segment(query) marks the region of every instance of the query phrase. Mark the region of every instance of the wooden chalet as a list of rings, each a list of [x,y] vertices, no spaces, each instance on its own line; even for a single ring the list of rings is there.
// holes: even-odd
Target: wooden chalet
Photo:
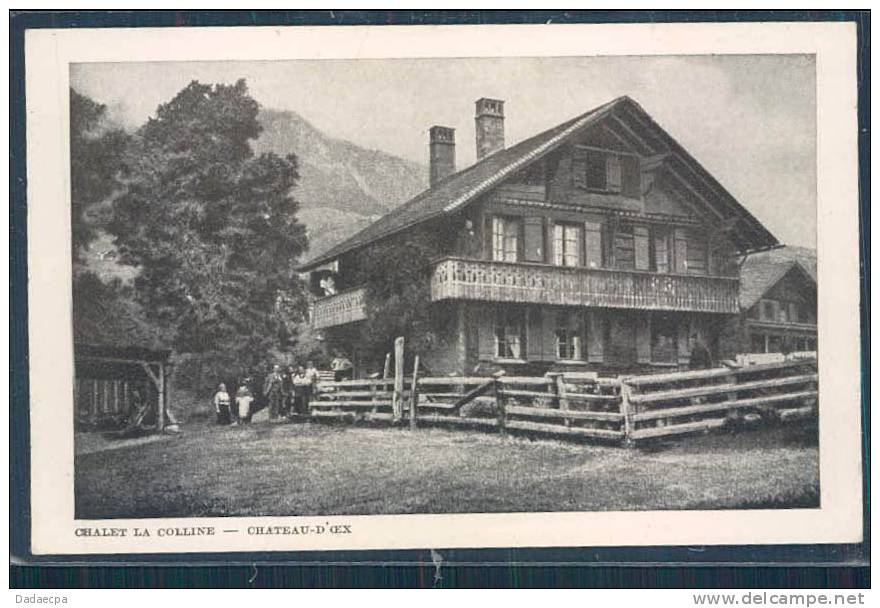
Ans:
[[[757,253],[747,256],[742,265],[741,272],[740,305],[742,312],[737,329],[739,338],[739,353],[785,353],[801,351],[815,351],[817,347],[817,288],[815,251],[803,248],[785,247],[780,249]]]
[[[73,316],[75,377],[74,400],[75,428],[82,430],[136,427],[161,431],[168,421],[168,370],[171,351],[162,347],[154,333],[139,318],[129,306],[107,295],[105,287],[95,277],[88,277],[75,287]]]
[[[455,129],[439,126],[429,129],[430,188],[303,266],[319,296],[313,308],[312,323],[325,334],[330,345],[340,347],[357,359],[357,324],[366,317],[364,286],[355,279],[356,260],[368,260],[371,246],[407,235],[430,234],[444,237],[430,271],[430,297],[436,318],[444,320],[436,348],[421,357],[430,372],[467,374],[498,369],[526,370],[576,369],[618,372],[686,366],[694,339],[699,337],[717,357],[730,356],[738,347],[730,325],[739,312],[739,259],[745,252],[776,246],[778,240],[633,100],[623,96],[508,148],[504,141],[504,102],[486,98],[476,101],[476,164],[455,172]],[[358,373],[376,371],[368,361]]]

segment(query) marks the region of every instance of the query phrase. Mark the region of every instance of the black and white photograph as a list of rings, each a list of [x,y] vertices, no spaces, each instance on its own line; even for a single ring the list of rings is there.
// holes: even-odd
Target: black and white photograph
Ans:
[[[815,225],[815,66],[811,57],[383,60],[249,63],[97,64],[72,66],[70,97],[76,375],[76,509],[81,518],[800,507],[818,507]]]
[[[859,393],[820,407],[821,325],[840,315],[820,302],[817,55],[805,52],[488,56],[453,56],[71,61],[61,98],[68,116],[69,270],[69,327],[73,365],[68,408],[73,519],[79,536],[110,536],[140,521],[175,520],[175,535],[261,536],[326,533],[299,519],[397,515],[671,513],[817,513],[838,499],[827,493],[825,417],[859,416]]]

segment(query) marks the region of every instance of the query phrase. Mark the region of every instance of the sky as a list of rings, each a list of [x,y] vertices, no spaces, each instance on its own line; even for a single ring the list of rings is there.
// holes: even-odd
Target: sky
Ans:
[[[231,83],[245,77],[253,97],[264,107],[295,111],[327,134],[427,165],[428,130],[433,124],[456,128],[457,169],[474,163],[474,102],[482,96],[505,100],[505,137],[508,146],[619,96],[628,95],[637,102],[785,244],[816,247],[816,149],[815,62],[811,55],[741,55],[731,56],[609,57],[314,60],[244,62],[166,62],[78,64],[71,66],[71,87],[108,106],[113,117],[130,127],[138,126],[191,81]]]

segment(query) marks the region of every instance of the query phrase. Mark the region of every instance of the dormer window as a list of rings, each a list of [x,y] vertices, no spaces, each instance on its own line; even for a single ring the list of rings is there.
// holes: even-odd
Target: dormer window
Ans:
[[[641,179],[638,156],[632,154],[579,146],[575,148],[572,171],[575,185],[589,191],[610,194],[621,194],[628,197],[635,198],[640,197],[641,187]]]

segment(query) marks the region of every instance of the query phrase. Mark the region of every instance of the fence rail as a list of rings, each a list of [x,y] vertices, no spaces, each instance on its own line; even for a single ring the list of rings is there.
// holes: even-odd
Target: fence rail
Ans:
[[[818,416],[818,377],[815,357],[801,353],[784,361],[692,371],[610,378],[591,373],[549,373],[544,376],[506,376],[502,371],[487,377],[393,377],[321,383],[310,403],[312,416],[400,422],[408,418],[410,427],[429,424],[490,428],[504,434],[510,431],[628,442],[705,431],[746,421],[767,420],[785,421]]]

